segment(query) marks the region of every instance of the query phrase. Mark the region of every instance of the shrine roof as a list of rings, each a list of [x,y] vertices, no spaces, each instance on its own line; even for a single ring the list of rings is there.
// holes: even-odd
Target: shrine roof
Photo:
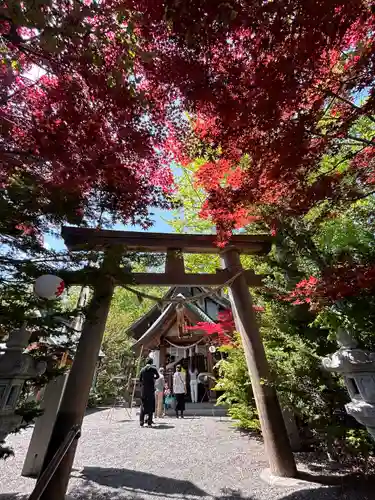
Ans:
[[[198,322],[203,322],[214,323],[214,319],[212,318],[206,313],[197,305],[194,303],[190,303],[188,302],[183,305],[190,311],[201,321]]]
[[[139,339],[134,343],[133,348],[135,349],[142,345],[151,341],[153,337],[157,335],[168,320],[172,319],[176,313],[175,308],[175,304],[169,304],[160,315],[157,319]]]
[[[231,308],[231,304],[229,299],[219,295],[217,294],[215,294],[211,296],[210,295],[210,299],[216,302],[220,305],[225,308]],[[200,287],[202,290],[202,292],[206,292],[209,293],[210,291],[210,289],[206,287]]]
[[[128,335],[137,340],[141,337],[146,329],[150,328],[162,313],[166,306],[162,309],[159,304],[156,304],[152,307],[129,327],[126,332]],[[171,287],[166,293],[166,294],[159,299],[162,301],[167,300],[173,296],[180,294],[186,296],[190,295],[188,287]]]
[[[217,246],[217,235],[211,235],[183,234],[169,233],[153,233],[109,230],[64,226],[61,233],[67,247],[70,251],[89,250],[105,250],[112,246],[122,246],[130,251],[143,251],[161,253],[165,252],[169,249],[178,249],[188,253],[205,253],[212,254],[219,253],[222,249]],[[230,239],[229,244],[237,248],[241,253],[250,254],[267,254],[270,250],[273,239],[272,236],[264,234],[258,234],[254,235],[235,235]]]
[[[159,317],[142,336],[142,337],[137,340],[133,346],[134,349],[151,342],[154,337],[159,334],[163,326],[176,315],[176,304],[169,304]],[[184,304],[187,314],[192,313],[193,318],[196,323],[203,322],[214,323],[214,320],[197,306],[194,304],[188,303]]]
[[[160,334],[162,329],[176,314],[176,304],[172,303],[167,306],[162,312],[159,308],[159,314],[157,318],[137,340],[133,345],[133,348],[136,349],[145,344],[151,342],[153,338]],[[214,319],[201,309],[196,303],[190,302],[185,302],[184,305],[187,315],[196,323],[201,322],[215,323]],[[168,292],[171,296],[185,298],[189,298],[189,295],[185,296],[181,291],[180,286],[172,289]],[[213,301],[218,303],[224,307],[230,307],[230,303],[225,299],[214,296],[208,297]],[[138,322],[138,327],[144,319],[143,316]],[[131,332],[134,327],[134,323],[133,326],[129,328],[128,332]]]
[[[160,315],[163,309],[161,309],[159,304],[155,304],[144,314],[138,319],[126,330],[126,334],[137,340],[143,335],[144,330],[149,328],[157,319]],[[159,299],[166,300],[171,297],[176,289],[177,288],[173,287],[168,290],[166,294]]]

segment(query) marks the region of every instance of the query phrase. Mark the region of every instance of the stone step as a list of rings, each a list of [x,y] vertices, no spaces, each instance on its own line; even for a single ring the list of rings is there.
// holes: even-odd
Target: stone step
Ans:
[[[222,406],[217,406],[213,403],[203,402],[205,403],[186,403],[184,415],[189,416],[212,416],[219,417],[226,416],[227,414],[226,408]],[[169,416],[174,416],[175,412],[174,408],[170,408],[165,412]]]

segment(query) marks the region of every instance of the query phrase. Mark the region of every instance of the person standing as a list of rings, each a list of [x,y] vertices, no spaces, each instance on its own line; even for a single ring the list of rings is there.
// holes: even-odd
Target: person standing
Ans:
[[[145,420],[145,415],[147,415],[147,423],[150,428],[153,423],[153,414],[155,411],[155,380],[159,379],[159,374],[155,366],[153,366],[153,361],[150,357],[146,362],[146,366],[142,369],[140,373],[141,395],[140,425],[143,428]]]
[[[176,398],[176,417],[179,418],[179,411],[182,419],[185,408],[185,404],[186,386],[186,375],[181,370],[181,365],[177,365],[176,370],[173,377],[173,391]]]
[[[164,388],[165,384],[164,369],[162,366],[159,370],[159,378],[156,380],[155,385],[156,407],[155,417],[160,418],[164,415]]]
[[[192,366],[189,370],[190,382],[190,387],[191,399],[192,403],[197,403],[198,401],[198,370]]]

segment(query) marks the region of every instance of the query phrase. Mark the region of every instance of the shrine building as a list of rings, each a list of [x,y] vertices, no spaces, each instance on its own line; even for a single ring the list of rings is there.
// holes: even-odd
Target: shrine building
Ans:
[[[209,348],[212,343],[210,335],[199,329],[189,329],[200,323],[216,323],[220,312],[227,310],[231,308],[229,300],[221,294],[211,295],[206,287],[185,287],[180,286],[171,288],[161,300],[166,302],[172,298],[187,299],[191,298],[192,302],[188,300],[181,303],[167,303],[161,307],[157,304],[131,326],[126,333],[135,340],[133,348],[137,356],[152,357],[157,368],[164,367],[166,371],[165,376],[167,382],[171,388],[173,374],[176,365],[181,364],[187,375],[188,396],[190,399],[189,388],[189,367],[192,366],[197,369],[199,373],[208,373],[214,375],[214,367],[221,354],[217,352],[211,353]],[[210,397],[215,399],[217,395],[205,389],[200,383],[198,401],[208,401]]]

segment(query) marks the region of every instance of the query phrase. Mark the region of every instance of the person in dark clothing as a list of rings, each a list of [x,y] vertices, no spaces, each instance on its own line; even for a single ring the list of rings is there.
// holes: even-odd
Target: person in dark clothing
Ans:
[[[155,411],[155,380],[159,378],[159,374],[155,366],[153,366],[153,361],[151,358],[147,360],[146,365],[140,372],[141,396],[140,423],[141,427],[144,427],[145,415],[148,415],[147,422],[148,426],[152,426],[153,420],[153,414]]]

